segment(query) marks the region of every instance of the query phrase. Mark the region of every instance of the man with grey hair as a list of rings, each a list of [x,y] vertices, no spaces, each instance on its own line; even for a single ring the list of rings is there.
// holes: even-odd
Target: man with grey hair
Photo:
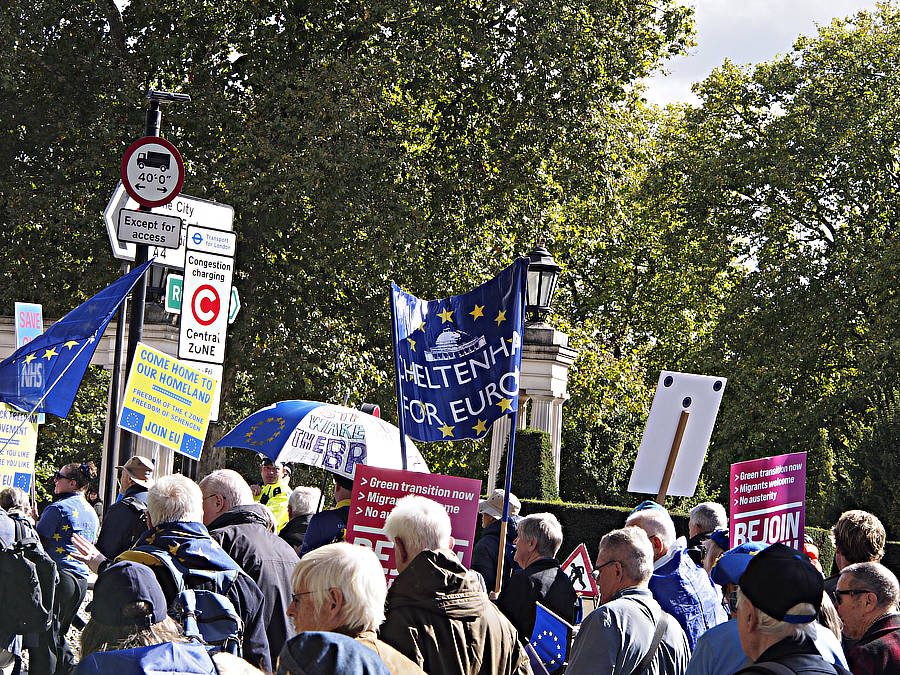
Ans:
[[[263,595],[258,586],[212,538],[203,523],[203,493],[196,483],[181,474],[173,474],[159,479],[148,491],[148,502],[150,529],[139,538],[133,549],[123,552],[117,560],[148,564],[153,569],[170,605],[179,592],[171,575],[153,556],[154,550],[166,554],[184,576],[184,581],[188,588],[207,588],[208,578],[190,574],[192,569],[202,572],[237,572],[233,582],[225,590],[226,597],[231,601],[243,623],[242,658],[266,672],[272,670],[263,614],[265,608]],[[86,562],[93,571],[99,571],[110,563],[100,551],[86,539],[73,534],[72,541],[79,553],[75,557]]]
[[[288,501],[288,523],[279,531],[279,536],[290,544],[298,554],[302,545],[304,536],[312,516],[316,512],[321,496],[321,491],[316,487],[298,486],[292,492]]]
[[[775,543],[753,556],[739,580],[736,612],[740,641],[744,652],[753,663],[737,672],[742,674],[784,672],[833,674],[847,672],[844,668],[827,662],[818,651],[814,643],[817,633],[816,622],[824,591],[824,579],[804,553],[780,543]]]
[[[692,650],[703,633],[714,626],[726,621],[727,617],[715,587],[705,570],[694,563],[685,551],[683,539],[676,542],[675,526],[669,513],[659,505],[632,512],[626,520],[626,526],[636,526],[644,530],[650,540],[653,551],[653,574],[649,582],[649,588],[659,605],[678,620],[685,632]]]
[[[529,640],[534,629],[536,606],[538,602],[569,623],[575,622],[577,595],[567,574],[562,571],[555,557],[561,545],[563,537],[562,528],[557,518],[552,513],[536,513],[520,519],[516,541],[515,560],[521,569],[514,573],[496,601],[498,606],[516,628],[522,640]]]
[[[203,521],[212,537],[258,585],[265,598],[264,620],[273,664],[290,632],[286,612],[291,601],[290,578],[298,557],[294,550],[282,539],[269,529],[265,505],[255,502],[251,488],[240,474],[230,469],[220,469],[211,473],[199,482],[203,496]]]
[[[868,675],[884,673],[900,673],[900,615],[897,610],[900,593],[896,576],[885,566],[877,562],[853,563],[842,570],[835,592],[837,609],[842,621],[845,636],[857,641],[847,654],[848,662],[853,673]]]
[[[387,593],[384,571],[375,553],[367,547],[341,542],[323,546],[311,551],[298,562],[291,576],[293,596],[287,612],[292,621],[295,632],[316,631],[338,632],[353,638],[375,651],[394,675],[421,675],[425,671],[394,648],[377,638],[376,631],[385,619],[384,607]]]
[[[574,641],[566,675],[576,675],[650,673],[654,675],[681,675],[687,667],[690,649],[683,629],[654,599],[648,587],[653,567],[653,549],[645,532],[634,526],[608,532],[601,540],[593,572],[599,589],[601,606],[585,618]]]
[[[386,619],[380,630],[380,638],[414,661],[427,672],[448,675],[506,675],[531,673],[529,660],[513,626],[494,605],[484,591],[478,573],[464,568],[452,549],[451,523],[444,506],[424,497],[411,495],[400,499],[385,521],[384,530],[394,545],[395,564],[399,574],[388,591]]]
[[[716,529],[728,529],[728,519],[724,506],[714,502],[702,502],[691,509],[689,513],[688,538],[686,547],[688,555],[698,565],[703,566],[703,544]]]

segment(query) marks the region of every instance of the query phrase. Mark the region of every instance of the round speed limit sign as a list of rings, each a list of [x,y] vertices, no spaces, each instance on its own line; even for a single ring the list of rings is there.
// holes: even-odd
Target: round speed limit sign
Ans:
[[[121,164],[121,178],[126,191],[135,200],[143,206],[152,207],[161,206],[170,202],[180,193],[184,180],[185,171],[182,158],[176,147],[169,141],[160,137],[144,137],[132,143],[126,151]]]

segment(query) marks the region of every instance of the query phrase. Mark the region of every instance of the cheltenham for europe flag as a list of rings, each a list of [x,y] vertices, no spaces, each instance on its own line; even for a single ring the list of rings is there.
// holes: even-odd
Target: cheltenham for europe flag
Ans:
[[[524,286],[527,275],[528,258],[520,258],[493,279],[465,294],[427,302],[409,294],[392,284],[394,349],[398,370],[400,403],[406,435],[418,441],[460,440],[483,437],[494,421],[502,415],[516,412],[518,403],[521,345],[524,321]]]
[[[129,272],[57,321],[43,334],[22,346],[0,364],[0,400],[26,412],[49,413],[62,417],[67,416],[87,367],[103,333],[119,306],[153,261],[151,260]]]

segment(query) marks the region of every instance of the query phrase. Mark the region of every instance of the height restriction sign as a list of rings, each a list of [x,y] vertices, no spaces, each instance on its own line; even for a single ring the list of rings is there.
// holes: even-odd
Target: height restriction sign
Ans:
[[[169,203],[178,195],[184,182],[185,172],[182,158],[176,147],[171,142],[159,137],[149,136],[134,141],[126,151],[121,164],[121,180],[128,194],[141,205],[148,207],[158,207]]]

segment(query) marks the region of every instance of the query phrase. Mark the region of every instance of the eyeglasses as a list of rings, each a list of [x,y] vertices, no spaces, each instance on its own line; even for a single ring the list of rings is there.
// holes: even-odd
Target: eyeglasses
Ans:
[[[598,580],[600,571],[605,567],[611,564],[620,562],[616,560],[610,560],[597,567],[592,570],[591,575],[595,580]]]
[[[317,590],[308,591],[297,593],[292,594],[292,601],[291,599],[292,604],[299,604],[300,600],[300,597],[317,592],[324,589],[315,589]]]
[[[53,479],[56,480],[62,479],[71,480],[77,480],[60,472],[61,471],[58,471],[54,474]]]
[[[722,605],[726,612],[731,616],[735,616],[737,612],[737,591],[733,591],[730,593],[723,596]]]
[[[867,589],[848,589],[846,590],[835,590],[834,592],[837,606],[841,604],[843,595],[849,595],[851,596],[861,594],[870,593],[874,592]]]
[[[215,497],[219,493],[214,493],[203,497],[203,501],[207,500],[207,499]]]

